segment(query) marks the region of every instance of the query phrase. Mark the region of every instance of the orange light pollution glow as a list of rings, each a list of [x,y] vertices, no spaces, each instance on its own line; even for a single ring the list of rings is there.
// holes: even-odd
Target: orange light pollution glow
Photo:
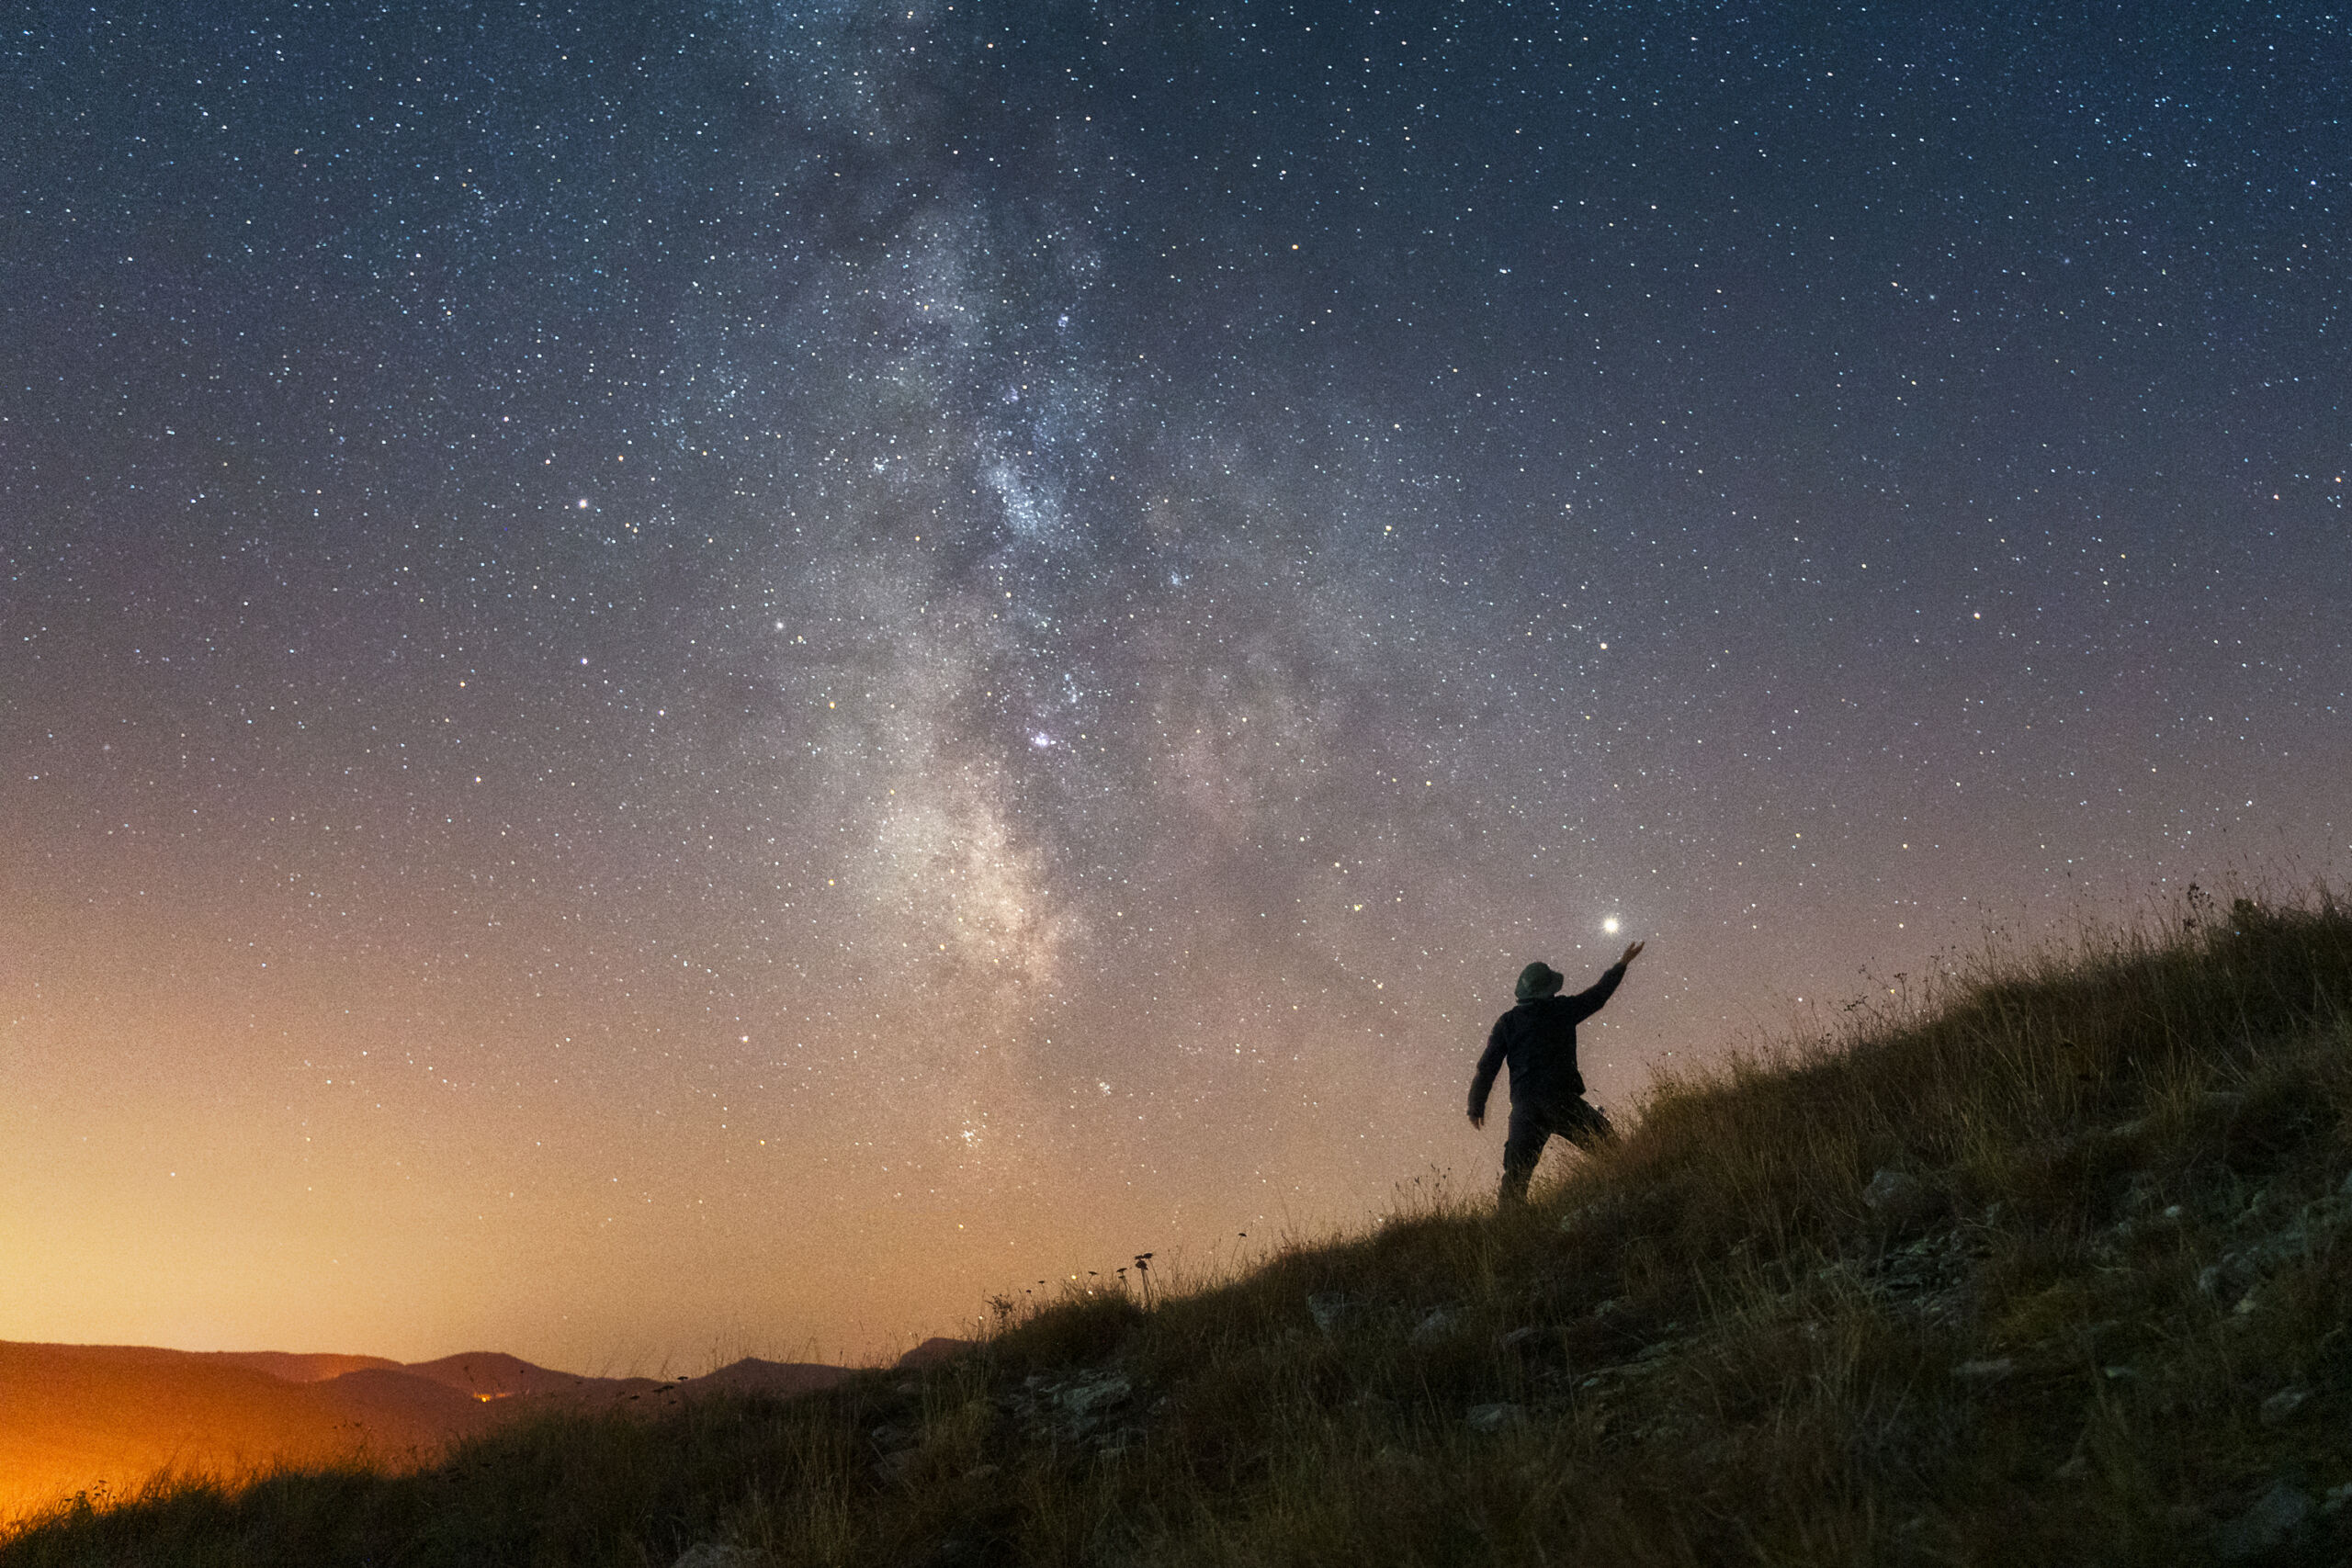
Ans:
[[[590,1374],[693,1371],[741,1355],[849,1361],[968,1328],[987,1300],[1153,1252],[1182,1275],[1381,1211],[1417,1176],[1491,1191],[1500,1140],[1464,1116],[1467,1074],[1522,964],[1544,957],[1582,987],[1632,938],[1648,955],[1583,1038],[1595,1095],[1622,1114],[1653,1069],[1871,995],[1998,930],[2018,940],[2255,865],[2323,875],[2347,855],[2340,206],[2270,172],[2352,167],[2331,84],[2212,66],[2193,40],[2031,53],[1998,30],[1939,32],[1934,73],[1901,15],[1801,29],[1540,36],[1493,6],[1409,28],[1363,8],[1205,32],[1159,6],[1097,38],[987,4],[695,17],[617,6],[444,35],[431,7],[309,18],[266,47],[164,7],[131,50],[103,14],[55,8],[25,30],[0,361],[0,1339],[435,1356],[487,1348]]]

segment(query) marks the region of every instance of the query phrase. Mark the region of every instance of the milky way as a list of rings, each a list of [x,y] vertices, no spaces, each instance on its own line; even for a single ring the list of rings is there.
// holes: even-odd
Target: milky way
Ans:
[[[2345,863],[2347,531],[2341,18],[2211,6],[2138,14],[1491,6],[722,6],[689,16],[528,4],[345,12],[40,6],[8,39],[7,243],[0,262],[0,1337],[435,1354],[486,1344],[595,1371],[751,1351],[861,1356],[968,1324],[985,1299],[1154,1253],[1207,1269],[1382,1208],[1416,1179],[1485,1188],[1498,1152],[1461,1113],[1470,1063],[1529,958],[1589,976],[1633,934],[1651,951],[1585,1040],[1596,1096],[1627,1109],[1654,1071],[1823,1016],[1967,953],[2251,878],[2285,891]]]

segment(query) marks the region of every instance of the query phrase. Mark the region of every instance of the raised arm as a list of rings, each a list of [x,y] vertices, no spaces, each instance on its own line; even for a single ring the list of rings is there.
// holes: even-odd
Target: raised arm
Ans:
[[[1606,1003],[1624,976],[1627,967],[1642,952],[1645,944],[1638,941],[1630,944],[1618,962],[1606,971],[1597,984],[1567,999],[1574,1010],[1574,1021],[1579,1021],[1596,1012]]]
[[[1493,1082],[1504,1059],[1506,1047],[1498,1023],[1479,1060],[1469,1091],[1468,1116],[1474,1128],[1482,1128],[1487,1101]]]

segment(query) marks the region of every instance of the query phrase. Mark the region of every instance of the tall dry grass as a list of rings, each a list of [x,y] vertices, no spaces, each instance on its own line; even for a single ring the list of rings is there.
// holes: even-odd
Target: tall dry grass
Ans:
[[[1013,1313],[979,1351],[919,1376],[879,1372],[797,1402],[710,1400],[659,1422],[570,1417],[492,1435],[421,1476],[278,1476],[243,1489],[168,1485],[122,1508],[62,1510],[0,1544],[0,1568],[54,1563],[908,1563],[1427,1564],[2340,1562],[2352,1555],[2352,916],[2324,893],[2298,906],[2192,904],[2165,928],[2086,932],[2068,949],[1942,974],[1925,994],[1848,1014],[1842,1031],[1659,1083],[1630,1134],[1505,1214],[1422,1196],[1367,1235],[1288,1248],[1237,1277],[1141,1298],[1101,1290]]]

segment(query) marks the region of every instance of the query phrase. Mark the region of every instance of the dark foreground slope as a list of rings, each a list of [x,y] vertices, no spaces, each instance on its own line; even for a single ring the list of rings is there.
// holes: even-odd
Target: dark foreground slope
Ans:
[[[1949,987],[1915,1014],[1859,1024],[1848,1038],[1656,1092],[1634,1134],[1521,1215],[1409,1213],[1360,1239],[1288,1252],[1244,1278],[1154,1301],[1074,1298],[944,1366],[862,1376],[805,1399],[713,1398],[654,1420],[568,1416],[488,1435],[421,1476],[283,1475],[235,1494],[187,1486],[114,1511],[66,1510],[0,1547],[0,1568],[52,1563],[1430,1563],[2339,1562],[2352,1556],[2352,912],[2238,910],[2160,942],[2116,939]]]

